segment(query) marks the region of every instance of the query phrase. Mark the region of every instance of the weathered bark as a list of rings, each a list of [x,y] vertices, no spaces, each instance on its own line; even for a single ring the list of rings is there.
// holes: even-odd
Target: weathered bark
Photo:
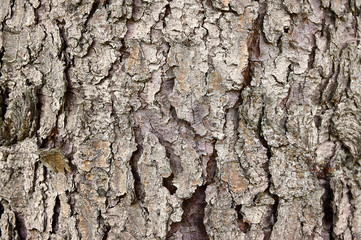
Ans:
[[[205,0],[52,0],[0,0],[0,61],[1,67],[0,86],[0,213],[1,239],[361,239],[361,108],[361,70],[360,19],[361,1],[357,0],[271,0],[267,1]]]

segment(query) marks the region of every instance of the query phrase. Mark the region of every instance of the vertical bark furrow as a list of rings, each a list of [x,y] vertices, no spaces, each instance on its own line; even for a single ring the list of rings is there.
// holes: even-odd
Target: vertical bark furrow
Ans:
[[[332,205],[333,199],[333,194],[331,186],[330,188],[330,183],[327,181],[326,180],[324,184],[325,192],[322,198],[323,198],[323,207],[324,215],[322,220],[323,224],[323,228],[326,233],[326,237],[328,233],[329,240],[330,239],[334,239],[333,232],[334,216],[333,203]]]
[[[52,225],[52,229],[51,233],[54,234],[56,234],[56,232],[59,228],[59,218],[60,210],[61,206],[59,197],[57,196],[55,200],[54,211],[53,209]]]
[[[26,240],[27,238],[27,231],[28,231],[25,224],[25,221],[22,216],[17,213],[15,213],[15,216],[16,224],[14,229],[17,233],[18,238],[21,240]]]

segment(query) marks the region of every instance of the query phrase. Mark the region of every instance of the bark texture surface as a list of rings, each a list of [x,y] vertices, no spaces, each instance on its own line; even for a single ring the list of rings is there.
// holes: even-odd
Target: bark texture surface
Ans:
[[[0,239],[9,239],[293,239],[361,239],[361,87],[360,0],[242,0],[4,0],[0,2]]]

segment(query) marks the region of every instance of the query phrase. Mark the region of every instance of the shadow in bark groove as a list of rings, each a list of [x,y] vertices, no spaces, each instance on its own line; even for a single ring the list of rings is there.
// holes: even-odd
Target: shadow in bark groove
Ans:
[[[52,222],[52,229],[51,233],[55,234],[59,227],[59,218],[60,210],[61,206],[59,196],[57,196],[55,200],[54,210]]]
[[[265,192],[269,194],[275,201],[271,208],[271,209],[267,218],[265,222],[265,227],[263,228],[264,234],[264,240],[269,240],[271,236],[273,229],[274,226],[277,221],[278,214],[279,198],[278,196],[269,192],[269,187]]]
[[[1,71],[3,63],[2,59],[5,53],[5,49],[3,46],[0,51],[0,78],[2,75]]]
[[[138,145],[137,149],[133,154],[130,160],[131,171],[134,178],[134,187],[135,195],[137,200],[143,201],[145,196],[144,188],[141,182],[141,179],[138,170],[138,162],[141,156],[142,152],[143,151],[141,146]]]
[[[134,188],[136,200],[138,200],[142,202],[144,201],[145,193],[143,184],[142,184],[140,176],[138,170],[138,162],[142,154],[143,150],[143,148],[141,144],[143,140],[141,134],[140,130],[135,129],[135,137],[137,144],[137,149],[133,154],[131,158],[129,163],[131,167],[131,171],[134,178]]]
[[[237,213],[238,223],[239,227],[243,233],[247,233],[250,229],[250,225],[246,220],[245,221],[241,212],[241,209],[242,205],[237,205],[235,209]]]
[[[0,201],[0,219],[1,221],[1,217],[4,212],[4,208],[2,204],[1,203]],[[1,227],[0,229],[0,238],[2,236]]]
[[[215,146],[215,141],[213,144],[213,152],[211,156],[210,155],[207,163],[206,172],[207,172],[206,181],[207,184],[205,185],[208,185],[214,182],[217,174],[217,162],[216,160],[217,156],[217,152]]]
[[[173,185],[174,174],[173,173],[167,178],[163,178],[163,186],[167,188],[169,191],[172,196],[176,191],[177,189],[177,187]]]
[[[111,229],[111,227],[109,226],[105,226],[104,234],[102,238],[102,240],[107,240],[108,239],[108,235]]]
[[[334,198],[333,191],[328,180],[325,180],[325,182],[323,184],[325,191],[324,195],[322,196],[323,204],[323,208],[324,216],[322,220],[323,222],[323,227],[324,231],[328,232],[329,236],[329,239],[333,239],[333,209],[332,205],[333,199]]]
[[[203,222],[205,212],[204,209],[206,205],[205,197],[206,197],[205,192],[207,185],[202,186],[198,187],[190,199],[184,200],[182,206],[184,212],[182,218],[181,222],[177,222],[172,224],[169,231],[167,235],[167,239],[171,239],[174,234],[179,231],[182,233],[184,240],[204,240],[209,239],[205,226]]]
[[[20,240],[26,240],[27,238],[27,230],[24,219],[22,216],[17,213],[15,213],[15,217],[16,221],[15,231],[17,231],[18,235]]]

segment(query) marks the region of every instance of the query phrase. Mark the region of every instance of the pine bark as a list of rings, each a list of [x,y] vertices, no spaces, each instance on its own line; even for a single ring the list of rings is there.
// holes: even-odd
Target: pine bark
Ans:
[[[261,0],[257,1],[219,0],[0,0],[0,239],[260,239],[361,239],[361,89],[360,0]]]

